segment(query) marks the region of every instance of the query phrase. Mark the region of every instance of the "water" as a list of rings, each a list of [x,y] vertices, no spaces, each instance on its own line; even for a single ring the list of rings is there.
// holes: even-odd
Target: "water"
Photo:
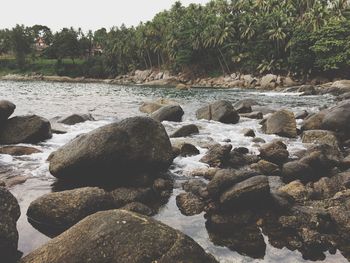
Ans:
[[[128,87],[104,84],[51,83],[41,82],[8,82],[0,81],[0,99],[6,99],[14,102],[17,106],[15,115],[35,114],[48,118],[74,113],[91,113],[97,121],[91,121],[67,127],[69,133],[61,135],[54,134],[53,138],[34,146],[44,152],[29,156],[19,157],[13,157],[6,155],[0,155],[0,164],[13,175],[28,176],[28,180],[23,184],[14,186],[11,190],[20,203],[22,214],[18,222],[19,238],[19,248],[25,255],[45,243],[49,238],[38,232],[27,222],[26,211],[31,201],[46,193],[51,192],[51,185],[54,181],[53,177],[49,174],[46,160],[50,153],[76,136],[117,120],[142,114],[137,110],[143,101],[150,101],[162,98],[166,98],[174,100],[181,104],[185,112],[183,123],[163,122],[169,134],[185,124],[194,123],[200,127],[200,134],[188,139],[200,149],[201,155],[187,158],[176,158],[171,170],[177,177],[180,182],[187,180],[192,170],[207,166],[198,160],[204,155],[206,150],[202,145],[215,142],[223,143],[225,139],[230,139],[233,147],[243,146],[249,148],[251,152],[257,152],[257,149],[248,137],[243,137],[242,128],[253,128],[257,136],[269,141],[278,136],[261,134],[258,121],[242,118],[239,124],[229,125],[208,121],[199,121],[195,119],[195,111],[206,103],[221,99],[229,100],[234,102],[247,98],[253,99],[263,105],[276,109],[283,107],[290,109],[296,112],[306,109],[310,111],[316,111],[318,107],[332,103],[332,98],[328,96],[316,96],[302,97],[295,93],[260,92],[247,90],[231,89],[196,89],[188,91],[180,91],[170,88]],[[175,197],[183,190],[176,188],[168,203],[160,211],[155,218],[185,233],[193,238],[207,251],[211,253],[221,262],[304,262],[300,253],[286,249],[278,249],[269,244],[268,237],[263,236],[267,245],[264,259],[254,259],[240,254],[225,247],[213,245],[205,228],[205,220],[202,214],[190,217],[183,216],[176,206]],[[304,147],[299,139],[284,139],[288,146],[288,150],[292,153]],[[348,262],[338,251],[335,255],[327,254],[326,262]],[[184,138],[172,139],[172,144],[184,140]]]

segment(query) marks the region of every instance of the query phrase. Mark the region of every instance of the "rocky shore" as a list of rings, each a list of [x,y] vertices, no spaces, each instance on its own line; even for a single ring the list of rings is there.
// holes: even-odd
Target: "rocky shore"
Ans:
[[[222,123],[229,128],[239,124],[243,119],[248,118],[259,122],[264,133],[276,135],[279,139],[268,142],[256,136],[254,130],[246,129],[241,132],[259,148],[257,155],[244,146],[233,148],[228,137],[225,143],[213,141],[209,144],[191,143],[185,140],[202,134],[201,127],[194,124],[183,125],[171,134],[167,133],[162,122],[172,122],[181,123],[185,113],[180,104],[166,99],[143,103],[139,110],[149,115],[123,119],[78,136],[52,153],[47,160],[50,174],[56,178],[55,191],[42,196],[32,202],[27,211],[20,211],[17,201],[11,193],[11,178],[1,178],[0,186],[0,253],[7,262],[206,262],[217,262],[215,258],[188,236],[151,218],[169,198],[176,185],[168,170],[178,156],[197,156],[203,148],[206,153],[200,160],[207,168],[195,171],[180,187],[185,191],[176,197],[176,203],[181,213],[187,216],[203,214],[210,239],[215,243],[253,258],[261,258],[265,252],[264,233],[275,247],[299,251],[307,260],[323,260],[327,251],[332,254],[339,250],[350,261],[350,121],[350,81],[339,81],[319,86],[301,86],[289,89],[309,95],[327,93],[336,95],[334,105],[313,114],[302,112],[298,117],[289,109],[267,110],[259,107],[257,102],[248,98],[234,104],[226,100],[214,101],[197,109],[196,119]],[[52,133],[65,133],[64,126],[94,120],[92,115],[75,114],[49,120],[36,115],[11,117],[17,107],[10,101],[0,100],[0,154],[17,155],[27,155],[35,153],[38,149],[16,145],[23,143],[37,144],[52,137]],[[30,223],[41,232],[53,239],[21,259],[21,253],[17,251],[18,235],[16,224],[21,212],[26,214]],[[307,149],[292,154],[288,149],[284,139],[301,139]],[[263,78],[254,82],[262,87],[276,88],[277,80],[271,77],[269,81]],[[164,74],[158,79],[168,81],[171,77],[165,79]],[[148,75],[143,81],[151,82]]]
[[[287,76],[268,74],[261,76],[255,76],[248,74],[233,73],[229,75],[217,77],[198,77],[183,73],[172,75],[169,71],[149,70],[137,70],[129,74],[118,76],[113,79],[94,79],[82,77],[74,78],[63,76],[46,76],[33,74],[31,75],[21,75],[11,74],[0,77],[0,80],[21,81],[40,81],[57,82],[80,83],[100,83],[126,85],[157,86],[162,86],[175,87],[181,90],[187,90],[193,88],[239,88],[246,89],[269,90],[292,92],[299,92],[307,95],[328,94],[326,93],[337,94],[346,93],[350,91],[350,80],[330,79],[322,77],[318,77],[308,80],[300,80]],[[350,95],[348,94],[344,97],[348,98]]]

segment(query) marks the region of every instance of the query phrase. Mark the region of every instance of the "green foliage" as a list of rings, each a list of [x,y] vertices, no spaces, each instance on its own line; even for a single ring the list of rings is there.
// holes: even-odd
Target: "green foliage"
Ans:
[[[10,40],[12,49],[15,55],[17,64],[20,69],[24,69],[25,63],[26,55],[30,53],[33,42],[33,37],[30,32],[29,28],[26,28],[22,25],[17,25],[16,27],[12,29],[10,36],[11,36]]]

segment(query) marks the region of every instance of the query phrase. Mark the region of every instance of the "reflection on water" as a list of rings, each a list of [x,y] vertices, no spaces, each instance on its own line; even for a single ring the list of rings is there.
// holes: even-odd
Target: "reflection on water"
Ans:
[[[76,136],[116,120],[142,114],[137,110],[143,101],[150,101],[160,98],[169,98],[178,101],[185,110],[184,123],[177,123],[165,122],[164,125],[169,133],[185,124],[194,123],[200,128],[200,134],[193,137],[191,142],[197,146],[210,142],[222,142],[229,138],[233,147],[243,146],[248,148],[253,152],[257,152],[250,138],[244,137],[240,130],[244,128],[253,128],[257,136],[269,141],[277,136],[262,134],[257,120],[243,119],[236,125],[229,125],[213,122],[195,120],[195,111],[204,104],[215,100],[224,99],[234,102],[248,98],[256,100],[259,104],[274,108],[287,107],[296,112],[306,109],[314,111],[320,106],[327,105],[333,100],[329,97],[323,96],[302,97],[297,94],[288,94],[251,91],[216,89],[217,90],[199,89],[184,91],[168,88],[128,87],[104,84],[49,83],[43,82],[8,82],[0,81],[0,99],[7,99],[13,101],[17,106],[15,115],[36,114],[47,118],[74,113],[91,113],[98,121],[82,123],[67,128],[69,133],[60,135],[54,135],[52,139],[35,146],[44,152],[23,158],[0,155],[0,177],[6,172],[28,176],[31,178],[26,183],[16,186],[11,190],[17,198],[20,204],[22,214],[18,222],[19,238],[19,249],[26,254],[45,243],[49,238],[38,232],[27,222],[26,211],[31,201],[46,193],[50,192],[53,181],[53,177],[49,174],[46,160],[50,153]],[[169,201],[160,211],[155,218],[181,231],[190,236],[221,262],[304,262],[300,252],[292,251],[282,247],[278,248],[272,246],[267,235],[259,228],[241,229],[225,235],[219,235],[207,228],[204,214],[188,217],[182,215],[176,205],[175,196],[182,192],[179,185],[175,190]],[[176,158],[171,170],[177,177],[178,185],[183,181],[191,170],[206,166],[198,161],[205,153],[205,148],[199,147],[201,155],[185,158]],[[338,251],[335,255],[326,254],[326,262],[348,262]],[[291,139],[287,141],[289,151],[293,152],[303,147],[300,140]],[[173,144],[183,139],[172,139]]]

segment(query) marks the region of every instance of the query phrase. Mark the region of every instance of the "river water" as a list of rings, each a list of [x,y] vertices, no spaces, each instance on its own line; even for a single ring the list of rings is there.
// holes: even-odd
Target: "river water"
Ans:
[[[215,245],[210,239],[206,229],[203,214],[187,217],[181,214],[175,203],[176,195],[182,192],[180,183],[187,180],[194,169],[207,167],[198,161],[205,153],[206,149],[202,148],[203,144],[217,142],[222,143],[229,138],[233,147],[243,146],[249,148],[251,152],[257,152],[257,148],[249,137],[244,137],[241,131],[245,128],[253,128],[257,136],[270,142],[278,136],[262,134],[257,120],[253,120],[242,118],[238,125],[228,125],[210,121],[196,120],[195,111],[201,106],[219,99],[231,100],[233,103],[242,99],[253,99],[262,105],[276,109],[287,108],[297,113],[305,109],[310,112],[317,111],[318,107],[331,104],[333,100],[330,96],[311,96],[305,97],[295,93],[260,92],[253,90],[227,89],[195,89],[187,91],[181,91],[171,88],[155,88],[140,86],[124,86],[101,84],[56,83],[36,82],[10,82],[0,81],[0,99],[6,99],[15,103],[17,107],[14,115],[36,114],[49,119],[55,117],[75,113],[91,113],[97,121],[90,121],[72,126],[67,126],[68,133],[60,135],[56,134],[49,140],[34,146],[42,151],[42,153],[19,157],[12,157],[8,155],[0,155],[0,165],[6,169],[0,169],[0,178],[3,171],[12,175],[28,176],[28,180],[23,184],[17,185],[10,189],[19,201],[21,208],[21,216],[18,222],[19,240],[19,250],[27,254],[51,239],[36,230],[27,222],[26,211],[31,201],[46,193],[51,192],[51,185],[55,180],[49,173],[46,160],[50,153],[78,135],[90,131],[103,125],[129,117],[143,115],[138,109],[143,101],[151,101],[161,98],[167,98],[177,101],[183,107],[185,114],[182,123],[163,122],[169,133],[185,124],[194,123],[200,128],[200,134],[192,137],[190,142],[196,145],[200,149],[201,155],[185,158],[176,158],[170,170],[176,178],[178,187],[174,191],[168,203],[161,208],[155,218],[172,227],[180,230],[194,239],[207,251],[212,254],[221,262],[306,262],[298,251],[291,251],[286,248],[280,249],[275,248],[269,243],[268,236],[263,236],[266,244],[265,257],[256,259],[238,253],[226,247]],[[288,150],[292,153],[304,147],[299,139],[284,139],[288,146]],[[326,258],[323,262],[349,262],[338,252],[333,255],[326,253]],[[184,139],[172,140],[173,144]]]

